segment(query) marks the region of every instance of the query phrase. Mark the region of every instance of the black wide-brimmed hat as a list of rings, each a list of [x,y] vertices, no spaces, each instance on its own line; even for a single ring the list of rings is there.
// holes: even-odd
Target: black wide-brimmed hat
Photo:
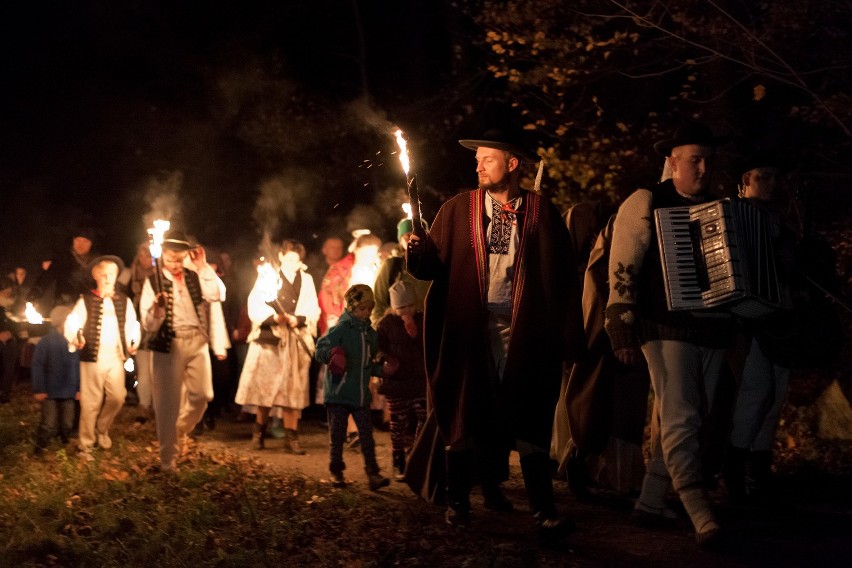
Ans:
[[[467,139],[459,140],[459,143],[466,148],[475,150],[480,147],[493,148],[510,152],[522,162],[535,163],[539,161],[537,154],[528,150],[523,142],[519,133],[501,129],[494,128],[486,131],[480,139]]]
[[[747,156],[740,164],[740,171],[744,174],[754,169],[761,168],[773,168],[785,172],[790,170],[791,166],[790,162],[784,158],[781,154],[776,151],[767,149],[762,149],[754,152]]]
[[[170,250],[179,252],[191,250],[195,248],[195,245],[191,243],[187,236],[181,231],[176,229],[165,231],[162,246],[163,250]]]
[[[722,145],[730,140],[730,136],[726,135],[722,136],[715,136],[709,127],[701,123],[693,121],[689,121],[682,124],[671,138],[659,141],[654,144],[654,148],[657,153],[663,156],[670,156],[673,148],[686,145],[698,145],[710,147],[716,147]]]
[[[123,261],[120,257],[113,255],[102,255],[95,258],[89,262],[88,266],[88,270],[90,274],[96,266],[102,262],[111,262],[117,265],[119,272],[125,268],[125,265]]]

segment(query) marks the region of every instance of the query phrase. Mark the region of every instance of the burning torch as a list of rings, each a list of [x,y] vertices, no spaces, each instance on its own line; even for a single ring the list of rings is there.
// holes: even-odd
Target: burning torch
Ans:
[[[154,268],[156,284],[157,284],[157,293],[162,292],[163,288],[162,283],[162,278],[159,260],[162,254],[162,245],[164,237],[164,233],[170,228],[170,221],[158,219],[153,222],[153,227],[146,230],[149,236],[149,249],[152,259],[152,265]]]
[[[410,171],[410,160],[407,148],[407,142],[401,129],[397,129],[394,133],[396,140],[400,150],[399,155],[402,168],[406,176],[407,187],[409,198],[410,214],[412,221],[412,231],[419,238],[425,238],[425,232],[422,225],[419,198],[419,193],[415,174]]]

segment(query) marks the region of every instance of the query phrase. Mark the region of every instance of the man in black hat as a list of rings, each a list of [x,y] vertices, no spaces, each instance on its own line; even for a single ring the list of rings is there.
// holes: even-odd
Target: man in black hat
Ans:
[[[663,207],[690,206],[710,200],[708,192],[714,149],[725,141],[703,124],[690,122],[682,126],[673,137],[654,144],[655,151],[666,157],[664,179],[652,190],[640,189],[631,194],[620,207],[615,220],[609,264],[610,289],[605,324],[616,357],[625,364],[638,365],[643,355],[647,362],[655,395],[651,447],[652,457],[633,516],[639,522],[671,522],[676,515],[665,506],[664,498],[671,483],[677,491],[695,528],[697,542],[703,546],[717,539],[719,528],[704,492],[699,442],[699,432],[703,415],[712,404],[726,349],[732,336],[732,319],[725,313],[702,313],[700,318],[692,312],[668,310],[653,210]]]
[[[498,510],[510,510],[512,506],[498,489],[510,447],[517,449],[530,505],[535,515],[539,534],[545,543],[554,543],[572,531],[574,523],[556,514],[548,454],[555,405],[559,395],[563,361],[572,358],[583,342],[575,263],[568,231],[555,207],[540,195],[519,187],[521,162],[536,162],[534,154],[526,150],[516,136],[493,129],[477,140],[460,140],[464,147],[475,150],[479,189],[455,196],[441,207],[426,238],[411,236],[407,252],[408,271],[418,279],[433,281],[426,300],[424,340],[430,398],[446,448],[448,509],[446,519],[449,524],[465,524],[469,517],[472,465],[478,466],[486,507]],[[479,463],[473,464],[475,449]]]
[[[210,333],[210,303],[226,299],[224,285],[206,259],[204,248],[190,243],[185,234],[177,230],[170,230],[164,234],[159,271],[145,280],[140,303],[140,316],[144,330],[148,333],[148,348],[153,352],[152,375],[153,403],[160,449],[161,469],[165,471],[174,470],[189,433],[202,418],[208,403],[213,398],[212,375],[209,353]]]
[[[53,258],[48,267],[41,273],[33,286],[28,293],[27,300],[36,304],[41,313],[48,313],[54,305],[72,304],[80,295],[92,289],[94,285],[89,268],[89,264],[92,259],[98,256],[93,250],[94,231],[89,228],[79,228],[74,231],[70,249],[58,252]],[[46,293],[55,283],[55,293],[52,301],[48,298]]]
[[[117,256],[108,255],[95,258],[89,264],[90,274],[97,284],[95,288],[81,295],[65,322],[65,338],[80,351],[80,397],[79,448],[82,459],[92,461],[91,453],[96,444],[100,449],[109,450],[112,446],[109,430],[115,418],[124,404],[126,395],[124,363],[136,350],[139,341],[137,317],[132,302],[126,294],[116,290],[116,281],[120,270],[124,268],[124,262]]]

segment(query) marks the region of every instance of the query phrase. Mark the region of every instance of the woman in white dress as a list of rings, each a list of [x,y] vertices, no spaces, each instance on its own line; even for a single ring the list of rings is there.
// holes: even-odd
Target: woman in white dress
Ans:
[[[248,314],[253,326],[248,338],[249,346],[235,399],[244,411],[254,409],[256,416],[252,439],[252,448],[263,449],[268,418],[271,411],[282,418],[285,431],[284,448],[288,453],[305,454],[298,441],[298,424],[302,410],[309,405],[309,370],[314,348],[314,337],[320,312],[315,285],[302,262],[306,252],[302,244],[285,239],[278,254],[280,266],[277,272],[269,266],[260,267],[258,278],[248,297]]]

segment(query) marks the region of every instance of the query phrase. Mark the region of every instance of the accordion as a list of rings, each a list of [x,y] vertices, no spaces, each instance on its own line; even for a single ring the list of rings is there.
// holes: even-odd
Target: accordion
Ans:
[[[761,211],[742,200],[722,199],[698,205],[656,209],[655,219],[667,300],[669,310],[698,310],[710,308],[722,308],[746,318],[757,318],[777,310],[781,305],[781,293],[776,267],[769,222]]]

